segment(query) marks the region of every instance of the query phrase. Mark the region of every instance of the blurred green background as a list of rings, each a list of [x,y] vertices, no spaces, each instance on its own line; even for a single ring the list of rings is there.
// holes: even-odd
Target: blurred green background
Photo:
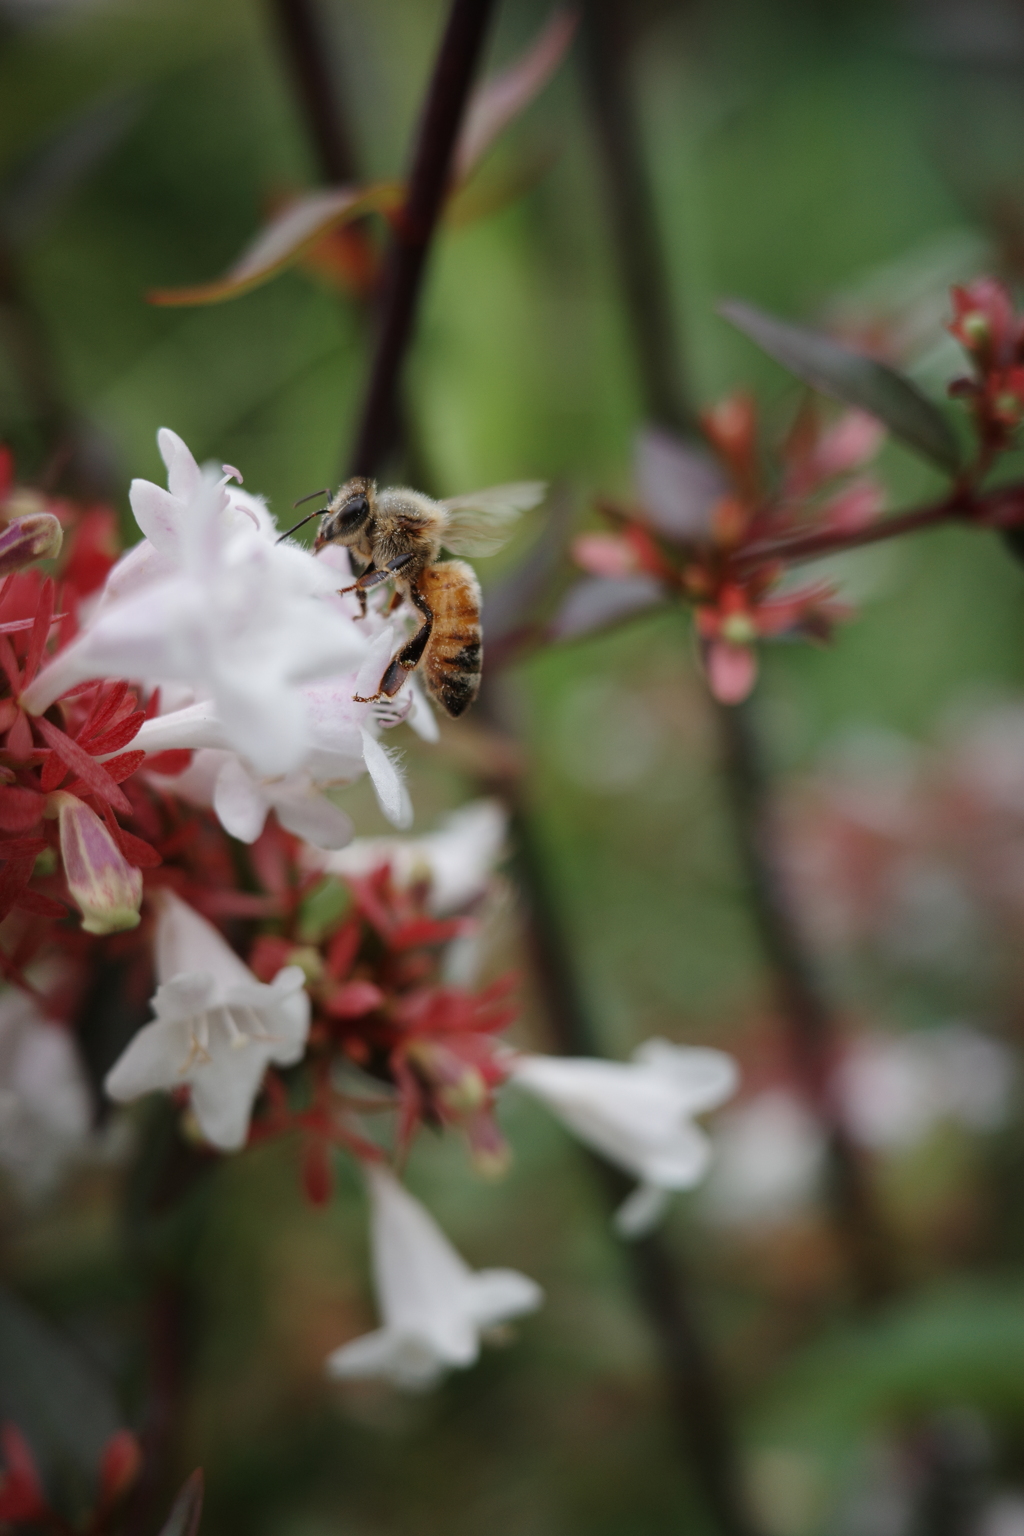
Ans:
[[[478,1180],[455,1142],[419,1144],[409,1178],[472,1263],[516,1265],[545,1285],[548,1305],[509,1344],[423,1400],[323,1381],[322,1356],[371,1319],[363,1199],[351,1169],[327,1212],[305,1208],[290,1147],[274,1146],[228,1161],[166,1239],[189,1252],[186,1414],[175,1439],[176,1476],[202,1463],[209,1483],[203,1536],[635,1536],[710,1530],[665,1410],[657,1358],[602,1207],[575,1148],[540,1112],[510,1098],[503,1117],[517,1157],[500,1184]],[[150,308],[146,290],[212,278],[245,246],[273,195],[316,183],[315,167],[268,7],[255,0],[6,0],[0,7],[0,181],[9,193],[4,259],[51,350],[49,381],[104,437],[125,517],[131,477],[162,479],[155,429],[172,426],[200,457],[236,464],[278,512],[341,472],[366,367],[364,330],[351,303],[302,271],[219,308]],[[724,0],[638,7],[635,77],[689,376],[702,403],[742,383],[760,392],[770,430],[780,431],[797,398],[790,382],[713,314],[716,299],[737,294],[784,314],[814,318],[846,294],[902,296],[1011,260],[1006,221],[1024,195],[1024,10],[1006,0],[822,3],[807,0]],[[768,1533],[897,1536],[916,1528],[913,1466],[945,1435],[988,1491],[986,1536],[1024,1531],[1024,1133],[1014,1120],[978,1138],[946,1126],[912,1154],[878,1158],[878,1183],[914,1275],[908,1295],[868,1321],[851,1315],[825,1226],[813,1203],[772,1226],[716,1225],[696,1197],[675,1202],[667,1235],[687,1261],[736,1408],[754,1505]],[[528,786],[588,997],[608,1052],[621,1056],[650,1033],[737,1049],[746,1061],[771,1030],[766,988],[721,803],[713,735],[685,615],[664,612],[594,641],[539,653],[507,680],[528,747]],[[628,495],[640,405],[575,57],[480,173],[495,184],[525,164],[548,167],[510,206],[439,238],[409,377],[410,411],[423,463],[439,495],[533,475],[555,481],[587,520],[593,492]],[[780,646],[765,658],[757,703],[784,792],[791,793],[839,739],[868,730],[931,742],[954,705],[1020,693],[1024,679],[1024,574],[994,538],[952,529],[862,562],[863,610],[826,651]],[[130,1417],[144,1410],[145,1299],[129,1276],[117,1229],[117,1168],[89,1170],[45,1210],[0,1207],[2,1275],[114,1373]],[[369,176],[401,171],[443,12],[432,0],[321,0],[360,160]],[[948,1017],[941,973],[822,953],[821,963],[852,1028],[926,1028]],[[39,149],[97,110],[112,139],[89,173],[27,211],[16,199]],[[424,747],[402,729],[419,829],[475,791],[457,751]],[[955,1011],[1013,1043],[1024,1018],[1004,967],[980,966],[957,981]],[[0,428],[29,476],[42,465],[38,423],[10,349],[0,350]],[[496,64],[523,47],[547,14],[534,0],[506,0],[489,52]],[[887,448],[882,463],[894,506],[935,489],[918,461]],[[363,785],[345,798],[362,833],[384,830]],[[540,530],[534,521],[493,568],[511,566]],[[525,967],[512,917],[499,961]],[[544,1039],[526,984],[523,1038]]]

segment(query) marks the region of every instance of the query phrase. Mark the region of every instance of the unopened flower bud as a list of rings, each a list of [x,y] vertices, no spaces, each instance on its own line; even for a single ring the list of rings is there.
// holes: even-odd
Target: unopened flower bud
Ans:
[[[13,520],[0,532],[0,577],[16,572],[37,560],[54,557],[60,552],[63,535],[60,523],[53,514],[39,510]]]
[[[713,542],[722,547],[730,547],[736,545],[742,539],[750,520],[750,513],[741,501],[734,497],[721,497],[714,505],[710,514],[710,528]]]
[[[724,618],[721,624],[720,631],[722,638],[734,645],[743,645],[753,643],[757,638],[757,630],[751,618],[745,614],[735,613]]]
[[[503,1176],[507,1171],[511,1162],[510,1149],[490,1112],[482,1111],[471,1118],[463,1127],[468,1140],[471,1158],[476,1171],[486,1178],[497,1178]]]
[[[487,1103],[489,1094],[486,1082],[478,1068],[444,1046],[428,1041],[419,1041],[409,1048],[409,1055],[436,1089],[438,1102],[451,1114],[461,1116],[477,1112]]]
[[[101,819],[93,810],[77,797],[65,791],[57,791],[49,797],[47,814],[58,816],[62,862],[70,894],[83,913],[82,927],[87,932],[103,935],[137,926],[142,895],[142,872],[128,863]]]
[[[991,328],[987,317],[979,310],[973,310],[962,316],[960,322],[960,333],[964,346],[973,353],[980,353],[990,348],[992,340]]]

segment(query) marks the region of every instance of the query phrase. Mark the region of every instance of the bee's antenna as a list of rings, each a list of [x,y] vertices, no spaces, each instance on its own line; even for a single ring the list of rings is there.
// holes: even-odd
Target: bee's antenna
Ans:
[[[309,514],[284,533],[279,536],[275,543],[279,543],[303,526],[308,522],[314,518],[322,515],[330,509],[324,508],[315,511]],[[311,498],[307,497],[302,500],[307,500]],[[318,495],[323,493],[312,493]]]
[[[329,487],[306,495],[293,502],[293,509],[307,501],[316,497],[329,494]]]

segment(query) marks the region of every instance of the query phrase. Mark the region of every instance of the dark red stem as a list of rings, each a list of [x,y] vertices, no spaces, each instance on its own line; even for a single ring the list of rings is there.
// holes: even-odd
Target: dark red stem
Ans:
[[[449,185],[455,145],[488,25],[497,0],[453,0],[428,92],[416,142],[405,205],[400,213],[387,257],[380,304],[379,332],[363,411],[350,462],[351,475],[374,475],[395,445],[398,428],[398,387],[402,367],[411,341],[430,245]]]
[[[316,8],[316,0],[272,0],[272,10],[296,87],[296,96],[304,110],[309,136],[316,151],[322,174],[328,182],[339,185],[356,182],[356,162],[347,121],[335,82],[336,70],[332,67],[328,45]]]
[[[831,1152],[831,1207],[857,1289],[866,1299],[889,1288],[888,1256],[860,1163],[829,1100],[827,1078],[840,1031],[818,982],[782,886],[772,841],[770,796],[759,742],[751,712],[719,705],[712,700],[721,738],[725,779],[739,851],[744,865],[752,911],[798,1071],[828,1135]],[[666,374],[663,357],[678,352],[672,302],[660,253],[654,200],[635,125],[624,132],[622,123],[633,124],[628,63],[620,32],[630,9],[622,0],[592,0],[587,12],[589,94],[603,158],[626,307],[644,383],[647,409],[665,419],[667,406],[678,431],[692,430],[692,416],[676,375]],[[756,564],[781,556],[782,539],[736,555],[736,560]],[[810,548],[823,535],[809,535],[786,544],[803,559],[832,547],[832,542]],[[942,513],[927,509],[934,521],[951,514],[945,504]]]
[[[1007,490],[973,500],[965,493],[955,493],[941,501],[885,518],[851,532],[820,530],[763,540],[744,547],[735,556],[736,565],[742,567],[759,565],[778,560],[790,564],[821,558],[919,531],[983,512],[989,504],[1006,497]],[[1024,485],[1017,491],[1024,511]]]
[[[583,76],[600,162],[605,196],[621,284],[631,322],[639,382],[646,416],[662,425],[684,431],[695,429],[696,417],[684,381],[667,272],[653,204],[649,194],[641,144],[641,129],[629,78],[629,8],[613,0],[587,0],[581,32]]]

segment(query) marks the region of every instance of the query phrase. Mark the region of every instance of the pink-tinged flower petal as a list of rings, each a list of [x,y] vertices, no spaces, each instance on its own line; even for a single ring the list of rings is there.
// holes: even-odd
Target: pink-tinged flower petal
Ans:
[[[751,692],[756,681],[758,666],[756,652],[750,646],[733,644],[722,640],[713,640],[706,646],[704,658],[706,672],[712,693],[719,702],[732,705],[742,702]]]
[[[83,913],[82,928],[89,933],[106,934],[137,926],[142,893],[142,872],[128,864],[104,824],[92,809],[74,795],[59,790],[49,798],[58,815],[62,862],[70,894]]]
[[[636,573],[639,568],[635,552],[627,541],[618,535],[603,533],[588,533],[579,536],[572,542],[572,555],[576,564],[591,575],[610,578],[619,578]]]
[[[821,479],[825,480],[854,470],[874,457],[879,451],[886,437],[886,428],[878,419],[859,410],[848,410],[821,437],[814,454],[815,467]]]
[[[855,533],[876,520],[884,510],[886,498],[884,488],[874,479],[864,478],[848,486],[824,505],[821,510],[822,521],[829,530],[841,533]]]
[[[161,555],[173,558],[178,549],[181,530],[180,526],[182,511],[180,502],[169,492],[149,481],[139,478],[132,480],[129,492],[130,504],[137,523],[148,540]]]
[[[168,488],[173,497],[187,501],[199,493],[202,483],[202,471],[184,441],[172,429],[160,428],[157,434],[157,444],[168,473]],[[242,477],[237,471],[232,471],[240,482]]]

